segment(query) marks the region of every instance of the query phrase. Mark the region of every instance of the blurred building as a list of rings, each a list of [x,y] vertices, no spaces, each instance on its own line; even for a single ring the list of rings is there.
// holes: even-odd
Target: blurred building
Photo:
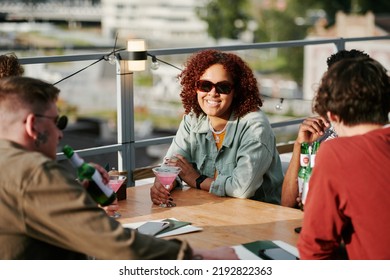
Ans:
[[[327,23],[325,18],[318,20],[312,33],[307,38],[308,40],[313,39],[342,38],[380,36],[388,35],[390,30],[385,28],[390,26],[384,18],[380,18],[380,21],[376,21],[375,15],[370,12],[364,15],[358,15],[354,14],[348,15],[342,12],[338,12],[336,16],[336,21],[334,27],[326,28]],[[336,47],[332,44],[327,45],[311,45],[305,46],[304,63],[304,79],[303,98],[308,100],[312,99],[315,93],[316,87],[320,81],[323,74],[327,69],[326,61],[329,56],[337,51]],[[357,49],[365,52],[375,59],[379,61],[382,65],[388,69],[390,68],[390,44],[389,40],[380,41],[374,40],[375,41],[357,42],[351,42],[345,45],[346,50]]]
[[[199,19],[196,14],[196,7],[204,5],[204,0],[134,0],[130,1],[120,0],[102,0],[102,31],[104,36],[115,37],[117,33],[119,38],[142,38],[154,45],[152,48],[163,48],[168,46],[172,46],[171,41],[176,47],[200,45],[206,45],[209,39],[207,33],[207,23]]]

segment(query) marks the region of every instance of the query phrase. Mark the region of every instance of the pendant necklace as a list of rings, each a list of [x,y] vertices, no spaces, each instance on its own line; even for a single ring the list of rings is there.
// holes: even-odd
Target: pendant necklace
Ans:
[[[214,129],[211,124],[211,122],[209,119],[209,127],[212,132],[213,132],[216,144],[217,143],[219,143],[220,139],[219,135],[225,132],[225,131],[227,127],[228,121],[225,126],[222,130],[218,131],[214,130]]]

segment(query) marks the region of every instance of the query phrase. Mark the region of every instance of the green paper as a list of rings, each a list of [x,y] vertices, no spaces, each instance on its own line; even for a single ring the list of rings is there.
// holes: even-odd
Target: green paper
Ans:
[[[261,250],[273,248],[278,248],[278,246],[276,244],[269,240],[262,240],[260,241],[256,241],[248,243],[242,244],[245,248],[253,253],[258,256],[259,255],[259,251]]]

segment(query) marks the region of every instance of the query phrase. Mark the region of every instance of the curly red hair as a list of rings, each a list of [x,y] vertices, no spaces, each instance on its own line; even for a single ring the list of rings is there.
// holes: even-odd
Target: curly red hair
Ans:
[[[1,55],[0,56],[0,78],[12,76],[22,76],[24,72],[24,67],[20,64],[18,59],[16,55],[12,53]]]
[[[234,88],[234,98],[232,104],[232,108],[235,118],[240,118],[250,112],[258,110],[263,104],[257,82],[251,69],[239,56],[231,53],[227,53],[216,50],[204,50],[193,55],[189,58],[186,64],[186,68],[179,75],[180,83],[182,87],[180,95],[185,112],[185,114],[192,112],[198,116],[204,114],[197,100],[197,94],[195,84],[209,67],[215,64],[221,64],[231,76]]]

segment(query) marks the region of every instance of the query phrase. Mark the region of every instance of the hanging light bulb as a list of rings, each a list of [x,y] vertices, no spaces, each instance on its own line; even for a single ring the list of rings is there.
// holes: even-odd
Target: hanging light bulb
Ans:
[[[108,61],[111,65],[115,65],[116,63],[116,56],[114,54],[110,54],[108,57],[107,61],[108,59]]]
[[[151,69],[153,70],[157,70],[159,68],[160,64],[155,56],[152,56],[152,60]]]
[[[104,60],[109,62],[111,65],[115,65],[116,63],[117,57],[116,59],[115,53],[110,53],[112,54],[106,55],[104,56]]]
[[[276,110],[282,110],[283,108],[282,103],[283,105],[284,98],[280,98],[280,103],[275,106]]]

